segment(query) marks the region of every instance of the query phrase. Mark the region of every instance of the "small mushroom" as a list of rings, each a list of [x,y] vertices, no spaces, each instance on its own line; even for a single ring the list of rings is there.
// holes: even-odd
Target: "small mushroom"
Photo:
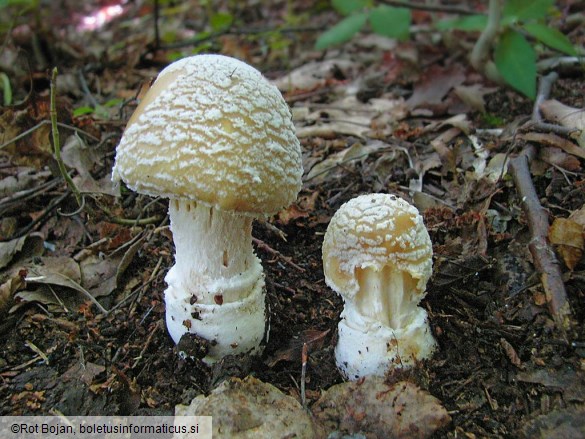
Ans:
[[[252,249],[252,218],[274,214],[294,201],[300,189],[302,170],[300,145],[295,133],[289,108],[277,88],[269,83],[257,70],[241,61],[221,55],[199,55],[178,60],[162,71],[130,119],[117,150],[113,179],[122,181],[135,192],[170,198],[169,211],[175,249],[175,263],[165,278],[168,285],[165,295],[167,329],[176,344],[186,332],[210,341],[210,349],[204,361],[211,364],[228,354],[259,353],[265,330],[265,285],[262,265]]]
[[[383,376],[389,369],[411,366],[417,361],[431,356],[436,344],[429,327],[426,310],[417,306],[425,294],[426,284],[432,273],[432,243],[418,210],[402,199],[388,194],[370,194],[357,197],[342,205],[332,218],[325,235],[323,246],[323,261],[326,284],[343,297],[345,303],[338,329],[338,343],[335,350],[336,364],[344,376],[351,380],[370,375]]]

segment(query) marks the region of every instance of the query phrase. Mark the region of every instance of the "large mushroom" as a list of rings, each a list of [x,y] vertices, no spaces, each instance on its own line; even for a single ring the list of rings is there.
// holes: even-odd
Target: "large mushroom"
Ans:
[[[170,198],[169,211],[175,249],[175,263],[165,278],[168,285],[165,295],[167,329],[176,344],[185,333],[195,334],[209,341],[210,348],[204,360],[210,364],[229,354],[258,353],[265,331],[265,291],[262,267],[253,250],[251,233],[253,218],[273,214],[294,201],[300,189],[302,171],[300,143],[296,138],[289,108],[277,88],[269,83],[257,70],[241,61],[221,55],[199,55],[178,60],[162,71],[130,119],[117,150],[113,179],[122,181],[135,192]]]
[[[417,305],[425,294],[426,284],[432,272],[432,246],[429,235],[416,208],[400,198],[389,194],[370,194],[357,197],[344,204],[334,215],[327,229],[323,244],[323,262],[326,283],[343,297],[345,304],[338,327],[338,342],[335,352],[337,366],[346,378],[353,380],[368,375],[384,375],[389,369],[411,366],[415,361],[430,357],[436,345],[428,324],[426,311]]]

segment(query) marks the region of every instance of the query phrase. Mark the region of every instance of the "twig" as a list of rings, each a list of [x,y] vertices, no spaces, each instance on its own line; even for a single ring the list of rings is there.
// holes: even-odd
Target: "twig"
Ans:
[[[253,237],[252,239],[255,244],[261,249],[270,253],[281,259],[288,264],[296,269],[301,272],[305,272],[305,269],[292,262],[292,258],[283,255],[278,251],[272,248],[262,240]]]
[[[278,32],[283,34],[301,32],[322,32],[323,28],[321,27],[300,27],[277,29],[279,28],[253,28],[231,29],[215,32],[198,37],[168,44],[159,45],[160,50],[166,50],[177,49],[200,44],[217,38],[226,35],[253,35],[274,32]]]
[[[558,75],[556,72],[552,72],[541,78],[539,85],[539,87],[533,108],[532,115],[532,121],[537,123],[542,121],[542,118],[540,114],[540,107],[543,102],[547,99],[550,94],[553,83],[558,79]]]
[[[0,150],[13,143],[31,134],[38,129],[43,126],[47,124],[51,124],[51,120],[43,120],[36,125],[20,134],[9,140],[1,144],[0,145]],[[63,123],[57,122],[57,126],[61,128],[65,128],[74,131],[75,133],[82,134],[87,137],[94,141],[98,142],[100,140],[92,135],[76,127],[69,125]]]
[[[391,6],[433,12],[440,12],[457,14],[464,15],[472,15],[477,13],[465,8],[461,8],[453,6],[433,5],[422,4],[414,3],[406,1],[392,0],[379,0],[379,3],[385,4]]]
[[[335,204],[339,198],[343,196],[343,195],[357,187],[359,185],[358,182],[353,182],[344,188],[328,199],[327,198],[326,203],[329,207]]]
[[[70,195],[70,191],[66,191],[66,192],[59,196],[58,198],[52,199],[49,205],[39,216],[35,217],[33,221],[28,224],[22,229],[18,231],[7,240],[19,238],[29,233],[29,231],[33,230],[36,225],[40,223],[48,216],[50,212],[54,209]]]
[[[0,211],[7,205],[13,203],[18,202],[31,196],[38,195],[51,189],[58,185],[60,181],[57,179],[53,179],[43,183],[36,187],[15,192],[1,199],[0,200]],[[43,177],[47,177],[52,174],[49,172],[39,172],[36,177],[39,179]]]
[[[300,387],[301,399],[301,403],[304,408],[306,408],[306,392],[305,388],[306,378],[306,372],[308,357],[307,350],[308,352],[308,347],[307,343],[303,343],[302,352],[302,357],[301,382]]]
[[[80,85],[81,88],[85,96],[93,108],[98,108],[99,104],[91,92],[88,85],[83,72],[83,69],[79,69],[77,73]]]
[[[350,157],[334,164],[331,166],[309,177],[304,178],[304,182],[308,182],[312,180],[317,177],[327,173],[337,168],[343,169],[350,173],[354,172],[350,170],[343,166],[347,163],[354,161],[356,161],[369,156],[376,153],[383,153],[394,149],[391,147],[381,148],[375,151],[369,151],[365,153]]]
[[[529,163],[536,154],[534,146],[528,146],[516,157],[510,160],[510,168],[518,193],[522,200],[523,209],[527,217],[531,238],[529,245],[529,249],[533,257],[535,267],[540,274],[541,281],[545,292],[549,310],[559,329],[567,329],[571,312],[559,264],[555,255],[547,240],[549,224],[547,214],[540,202],[531,179]]]
[[[562,136],[571,137],[577,133],[579,133],[579,130],[572,128],[544,122],[533,122],[531,121],[522,127],[521,126],[522,131],[534,130],[538,131],[547,132],[551,132]]]
[[[82,206],[82,198],[78,188],[76,186],[66,168],[61,156],[61,149],[59,133],[57,122],[56,99],[56,80],[58,71],[56,67],[54,67],[52,73],[50,85],[50,116],[51,122],[53,143],[55,160],[56,160],[61,174],[71,191],[74,195],[77,202],[78,206]]]
[[[496,82],[501,82],[501,78],[495,66],[490,60],[489,55],[495,39],[498,33],[502,12],[503,0],[489,0],[488,21],[486,26],[480,35],[472,50],[470,57],[470,63],[476,71],[483,73],[487,78]]]
[[[540,60],[537,64],[538,70],[543,70],[576,67],[581,69],[584,62],[584,60],[582,57],[574,56],[560,56],[562,57],[557,57]]]
[[[158,320],[155,324],[154,328],[150,333],[139,355],[135,360],[132,366],[131,365],[131,369],[135,369],[144,355],[144,354],[148,348],[152,341],[153,337],[157,332],[160,329],[162,320]]]
[[[285,100],[289,105],[299,101],[303,101],[313,97],[322,96],[326,96],[332,91],[332,87],[321,87],[315,90],[310,91],[306,92],[296,92],[293,94],[285,94]]]
[[[529,145],[516,157],[510,160],[509,168],[522,202],[523,209],[527,217],[531,238],[529,245],[529,249],[533,257],[535,268],[539,272],[550,312],[558,328],[563,330],[568,328],[571,312],[559,264],[554,252],[548,242],[548,231],[549,227],[548,216],[540,202],[532,181],[529,165],[537,153],[534,146]],[[539,106],[541,102],[548,98],[553,82],[557,79],[557,75],[553,72],[542,79],[540,83],[532,114],[533,121],[540,120]]]
[[[58,209],[57,213],[59,216],[66,217],[71,217],[75,216],[79,214],[85,209],[86,205],[86,199],[85,195],[81,195],[81,203],[76,211],[65,213],[60,210],[62,209]]]
[[[140,219],[140,218],[135,219],[127,218],[113,217],[109,217],[107,220],[115,224],[126,226],[141,226],[151,224],[156,224],[160,222],[164,217],[161,215],[155,215],[150,217]]]
[[[154,41],[155,39],[154,48],[159,50],[160,46],[160,36],[159,25],[160,7],[159,0],[155,0],[154,3],[153,13],[154,29]]]

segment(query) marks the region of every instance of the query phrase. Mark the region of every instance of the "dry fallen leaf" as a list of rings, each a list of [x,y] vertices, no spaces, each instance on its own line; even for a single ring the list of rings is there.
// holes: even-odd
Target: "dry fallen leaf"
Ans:
[[[364,145],[361,143],[357,142],[345,149],[331,155],[321,162],[312,167],[306,176],[305,181],[309,181],[314,184],[319,184],[331,178],[335,178],[333,171],[337,170],[339,165],[343,165],[351,167],[353,163],[367,158],[367,156],[388,146],[386,143],[375,141]]]
[[[579,130],[585,130],[585,111],[581,108],[574,108],[566,105],[556,100],[553,99],[544,101],[540,106],[540,109],[545,117],[549,120],[560,124],[568,128]]]
[[[0,285],[0,317],[4,315],[10,308],[12,306],[14,293],[25,286],[24,278],[26,277],[26,271],[21,272],[16,274],[10,278]]]
[[[23,237],[4,242],[0,242],[0,269],[4,267],[9,264],[15,254],[19,252],[22,248],[27,238],[26,236]]]
[[[299,138],[316,137],[333,138],[341,134],[362,138],[366,137],[374,129],[379,132],[392,126],[407,115],[406,104],[402,98],[383,97],[375,99],[371,99],[367,102],[362,102],[352,93],[338,100],[323,106],[319,106],[316,110],[311,112],[307,111],[301,112],[298,108],[295,112],[296,134]],[[302,122],[306,126],[298,126]]]
[[[41,254],[43,246],[43,239],[41,235],[37,233],[35,233],[18,238],[8,241],[0,242],[0,269],[6,267],[10,262],[14,262],[15,256],[18,256],[17,260],[26,257],[37,256]]]
[[[282,91],[286,92],[294,90],[309,90],[324,85],[327,80],[333,78],[336,71],[350,71],[355,70],[358,64],[356,62],[340,58],[338,59],[331,59],[306,63],[282,77],[272,82]]]
[[[568,154],[558,148],[550,147],[541,147],[539,150],[539,159],[547,164],[551,164],[562,168],[569,171],[576,172],[580,170],[581,168],[580,160],[573,155]],[[543,166],[540,176],[549,170],[549,166]]]
[[[467,86],[465,85],[454,86],[454,92],[460,100],[472,109],[485,114],[485,102],[484,95],[495,92],[498,88],[486,87],[481,84],[475,84]]]
[[[419,108],[432,109],[441,105],[445,97],[454,87],[459,86],[465,81],[466,77],[463,70],[460,66],[446,67],[448,68],[441,67],[436,64],[432,64],[427,70],[421,79],[420,83],[416,84],[412,95],[407,101],[408,107],[412,110]]]
[[[115,188],[110,176],[108,175],[97,182],[92,176],[91,171],[96,164],[100,162],[102,155],[95,148],[91,148],[86,145],[79,136],[73,135],[67,139],[62,149],[62,155],[64,163],[68,166],[76,169],[79,175],[74,178],[76,185],[80,191],[85,192],[100,193],[115,196],[118,192]]]
[[[309,194],[299,196],[296,202],[287,208],[282,210],[278,215],[279,220],[282,224],[286,225],[299,218],[306,218],[310,216],[310,212],[314,211],[316,201],[319,195],[319,191],[314,191]]]
[[[585,205],[578,209],[574,211],[573,211],[569,217],[571,220],[579,224],[585,228]]]
[[[456,170],[457,158],[454,152],[448,145],[451,141],[461,133],[460,128],[452,127],[439,135],[430,142],[435,151],[437,152],[445,168],[445,172],[452,171],[452,172]]]
[[[585,249],[585,231],[584,227],[571,219],[561,218],[556,218],[549,229],[548,237],[550,242],[555,245],[558,252],[569,269],[573,270],[582,257]]]
[[[22,268],[28,272],[26,278],[27,288],[14,294],[15,304],[9,312],[15,313],[20,307],[32,302],[37,302],[47,306],[56,306],[60,308],[71,308],[87,300],[87,291],[80,285],[81,279],[81,274],[79,266],[71,257],[50,257],[44,256],[23,264]],[[83,294],[71,294],[74,290]]]
[[[320,422],[327,432],[337,431],[343,434],[351,434],[360,433],[369,438],[428,438],[437,430],[447,425],[452,420],[438,399],[409,382],[399,382],[392,385],[386,385],[381,377],[369,377],[362,381],[348,382],[336,385],[325,391],[320,399],[313,405],[312,409],[315,419]]]
[[[34,169],[26,167],[16,169],[15,175],[8,176],[0,180],[0,198],[2,198],[33,187],[38,184],[51,175],[49,171],[36,172]]]
[[[555,134],[549,133],[543,133],[529,132],[531,133],[520,134],[518,137],[529,142],[535,142],[546,145],[559,148],[568,153],[576,156],[585,160],[585,149],[581,148],[568,140]]]
[[[503,349],[511,363],[515,366],[519,368],[523,368],[522,362],[521,361],[515,349],[514,348],[505,338],[501,338],[500,343]]]

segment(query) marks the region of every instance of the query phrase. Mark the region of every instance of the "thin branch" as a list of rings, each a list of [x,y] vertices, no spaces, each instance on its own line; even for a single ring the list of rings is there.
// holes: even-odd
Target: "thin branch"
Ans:
[[[126,226],[140,226],[159,223],[164,217],[160,215],[155,215],[150,217],[144,218],[140,218],[136,219],[115,217],[109,217],[107,220],[115,224]]]
[[[558,79],[558,75],[556,72],[552,72],[545,76],[542,77],[533,107],[531,120],[521,127],[522,131],[526,131],[533,130],[556,134],[570,138],[579,133],[579,129],[572,128],[550,123],[544,122],[540,113],[540,108],[543,102],[547,99],[551,92],[552,84]]]
[[[154,327],[150,332],[144,345],[141,351],[138,356],[139,357],[136,357],[131,369],[135,369],[139,363],[143,358],[144,355],[146,351],[150,345],[153,338],[153,337],[161,327],[161,324],[162,320],[158,320],[154,325]]]
[[[36,225],[40,223],[62,202],[71,194],[69,190],[64,193],[57,198],[53,198],[47,207],[43,211],[42,213],[34,218],[34,220],[29,223],[24,227],[6,240],[10,240],[22,237],[29,233]]]
[[[559,264],[553,250],[547,240],[549,224],[547,213],[540,203],[538,196],[533,185],[529,168],[529,163],[536,154],[534,146],[529,146],[521,154],[510,160],[510,169],[519,195],[522,200],[523,209],[527,217],[531,238],[529,245],[529,249],[533,257],[535,267],[540,274],[540,278],[544,289],[550,313],[559,329],[568,329],[571,312]]]
[[[61,175],[74,195],[77,202],[78,206],[82,206],[82,198],[78,188],[76,186],[66,168],[61,156],[61,149],[59,132],[57,124],[56,97],[56,80],[58,71],[56,67],[53,68],[50,86],[50,114],[52,133],[54,152],[54,156],[59,168]]]
[[[301,403],[304,409],[306,406],[306,373],[308,358],[308,347],[307,343],[303,343],[301,358],[302,362],[301,375],[301,382],[300,386],[301,394]]]
[[[288,33],[307,32],[323,32],[323,27],[306,26],[304,27],[297,27],[280,29],[272,27],[239,29],[227,29],[227,30],[210,33],[202,36],[167,44],[160,45],[160,50],[166,50],[177,49],[200,44],[217,38],[226,35],[252,35],[276,32],[284,34]]]
[[[11,139],[1,144],[0,145],[0,150],[13,143],[31,134],[38,129],[43,126],[47,124],[51,124],[51,120],[43,120],[36,125]],[[73,126],[58,122],[57,121],[57,126],[61,128],[65,128],[74,131],[75,133],[82,134],[87,137],[94,141],[98,142],[100,140],[94,136],[80,129]]]
[[[385,4],[390,6],[399,7],[424,11],[435,12],[440,12],[457,14],[462,15],[473,15],[477,13],[473,11],[466,8],[462,8],[454,6],[435,5],[431,5],[414,3],[408,1],[392,0],[379,0],[379,3]]]
[[[543,59],[537,62],[538,70],[561,69],[566,69],[577,68],[582,69],[584,61],[583,57],[575,56],[558,56],[550,58],[546,59]]]
[[[530,174],[529,164],[536,155],[536,148],[530,144],[516,157],[510,160],[509,168],[519,195],[522,201],[522,206],[527,218],[531,237],[529,248],[532,255],[535,267],[540,274],[540,279],[544,289],[549,310],[558,328],[562,330],[568,329],[571,311],[559,263],[552,248],[549,244],[548,239],[549,222],[547,212],[541,205]],[[541,79],[532,115],[533,121],[540,121],[539,104],[548,97],[553,83],[558,77],[554,72]]]
[[[159,25],[160,7],[159,0],[155,0],[154,3],[153,15],[154,27],[154,37],[155,41],[154,45],[155,49],[159,49],[160,47],[160,36]]]
[[[503,0],[490,0],[488,11],[488,21],[486,26],[480,35],[473,48],[470,57],[470,63],[476,71],[483,73],[489,79],[497,82],[501,82],[500,76],[490,59],[489,55],[500,28],[500,22],[503,6]]]
[[[540,107],[543,102],[547,99],[550,94],[553,83],[558,79],[558,75],[556,72],[552,72],[540,79],[539,87],[533,108],[532,115],[532,121],[537,123],[542,122],[542,118],[540,114]]]
[[[258,246],[258,248],[263,250],[274,255],[296,269],[301,272],[305,272],[305,269],[293,262],[291,257],[284,256],[278,251],[274,249],[267,244],[263,241],[257,238],[252,238],[254,243]]]
[[[81,195],[81,203],[78,208],[75,211],[66,213],[61,211],[61,209],[57,210],[58,215],[64,217],[72,217],[78,215],[85,209],[86,205],[86,199],[85,195]]]
[[[4,209],[7,209],[9,205],[17,203],[21,204],[22,200],[34,196],[41,194],[53,188],[59,184],[59,179],[52,179],[37,186],[30,189],[25,189],[11,194],[1,199],[0,200],[0,213],[4,213]],[[48,172],[41,172],[37,174],[40,178],[50,176],[50,171]]]
[[[522,131],[527,131],[532,130],[544,132],[551,132],[562,136],[571,137],[579,132],[579,130],[573,128],[565,127],[559,125],[543,122],[529,122],[522,127],[521,126]]]

